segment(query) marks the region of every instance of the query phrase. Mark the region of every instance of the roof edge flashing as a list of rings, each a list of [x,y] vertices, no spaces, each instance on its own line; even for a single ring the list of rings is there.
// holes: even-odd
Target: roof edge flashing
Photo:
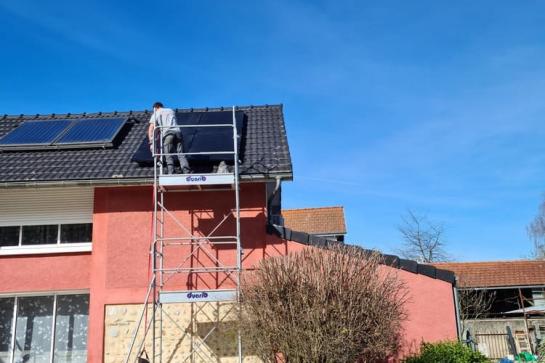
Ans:
[[[348,246],[361,249],[366,253],[373,253],[378,252],[381,257],[381,264],[394,268],[450,283],[452,286],[456,286],[456,281],[455,274],[450,271],[432,267],[431,269],[429,265],[421,264],[412,260],[402,259],[395,255],[384,254],[374,250],[365,249],[360,246],[354,245],[346,245]],[[326,239],[322,237],[318,237],[304,232],[294,231],[286,227],[273,224],[268,224],[266,229],[267,233],[275,235],[280,238],[310,246],[321,248],[327,247],[332,244],[344,244],[344,243]]]

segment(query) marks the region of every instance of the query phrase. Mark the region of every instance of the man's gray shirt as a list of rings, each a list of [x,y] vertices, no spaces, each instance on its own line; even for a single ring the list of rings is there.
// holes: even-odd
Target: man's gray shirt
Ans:
[[[150,119],[149,123],[158,126],[162,126],[161,131],[162,138],[168,134],[173,134],[181,135],[181,128],[171,127],[178,125],[176,120],[175,113],[172,109],[168,108],[161,108],[154,111]]]

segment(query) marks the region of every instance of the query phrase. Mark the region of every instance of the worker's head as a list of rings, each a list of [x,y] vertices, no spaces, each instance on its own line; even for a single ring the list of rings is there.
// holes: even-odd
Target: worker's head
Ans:
[[[160,102],[155,102],[153,105],[153,107],[154,111],[164,107],[162,103]]]

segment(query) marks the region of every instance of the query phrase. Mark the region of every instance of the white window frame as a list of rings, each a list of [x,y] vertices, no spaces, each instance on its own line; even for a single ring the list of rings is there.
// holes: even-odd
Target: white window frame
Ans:
[[[1,226],[4,227],[19,227],[19,240],[17,246],[6,246],[0,247],[0,256],[18,255],[39,254],[64,253],[91,252],[92,250],[92,242],[68,243],[61,243],[61,225],[78,224],[91,224],[93,223],[88,221],[76,222],[69,221],[71,223],[55,223],[33,224],[28,224],[8,226]],[[54,244],[28,245],[22,245],[23,226],[40,226],[42,225],[57,225],[57,242]]]
[[[12,318],[12,324],[10,336],[10,358],[9,363],[14,363],[15,353],[15,335],[17,322],[18,298],[23,297],[53,296],[52,332],[50,352],[50,363],[53,363],[54,357],[55,333],[57,310],[57,300],[59,295],[90,295],[89,290],[73,290],[69,291],[54,291],[30,293],[0,294],[0,298],[14,298],[14,308]]]

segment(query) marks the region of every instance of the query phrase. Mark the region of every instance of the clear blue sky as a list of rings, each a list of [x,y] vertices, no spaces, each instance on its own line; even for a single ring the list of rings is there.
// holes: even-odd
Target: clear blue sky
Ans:
[[[448,249],[459,261],[521,258],[532,249],[524,228],[534,215],[545,188],[545,3],[538,1],[305,1],[87,1],[0,1],[0,113],[57,113],[144,109],[157,99],[176,107],[188,107],[283,103],[296,180],[284,186],[284,207],[345,205],[350,241],[394,253],[401,241],[396,229],[401,216],[408,208],[445,223]]]

